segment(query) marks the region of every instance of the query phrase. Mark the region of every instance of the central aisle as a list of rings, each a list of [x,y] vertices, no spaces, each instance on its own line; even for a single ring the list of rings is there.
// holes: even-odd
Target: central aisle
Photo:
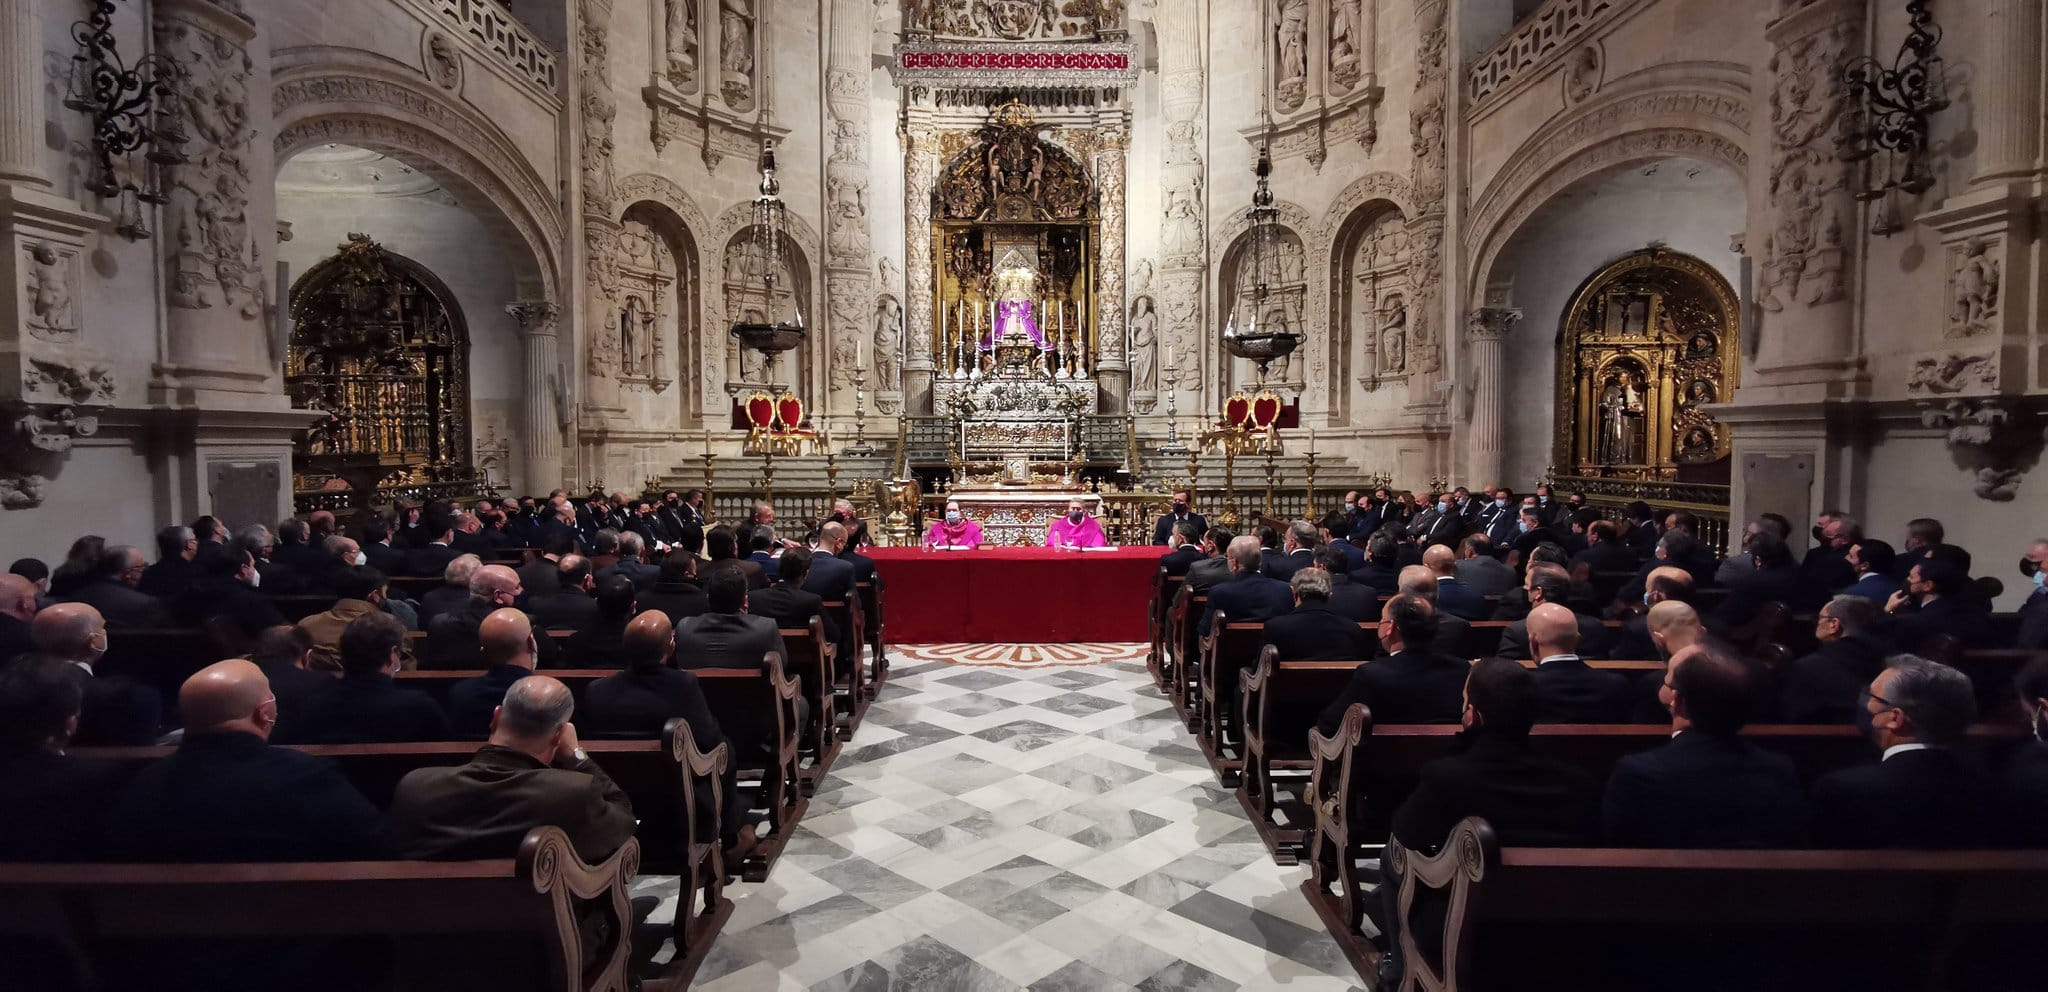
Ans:
[[[1297,890],[1308,869],[1275,866],[1231,793],[1222,790],[1143,668],[1141,646],[1071,645],[1056,659],[1032,648],[1025,664],[1074,660],[1091,652],[1110,661],[1079,667],[1001,667],[933,661],[938,657],[998,660],[1001,649],[898,648],[888,685],[824,782],[767,883],[728,886],[737,908],[698,974],[696,989],[891,990],[1354,989],[1358,978]]]

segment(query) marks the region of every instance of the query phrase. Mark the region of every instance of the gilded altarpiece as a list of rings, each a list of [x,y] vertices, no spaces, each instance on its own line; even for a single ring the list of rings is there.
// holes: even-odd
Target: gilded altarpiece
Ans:
[[[1556,463],[1581,477],[1725,484],[1729,476],[1729,433],[1705,408],[1728,399],[1738,381],[1737,300],[1721,275],[1696,258],[1659,249],[1629,255],[1598,272],[1571,298],[1561,335],[1558,379]]]
[[[339,253],[309,269],[291,290],[290,305],[293,324],[285,366],[285,386],[294,407],[324,410],[329,416],[309,429],[295,447],[296,490],[318,489],[337,477],[356,489],[460,480],[472,476],[467,331],[450,291],[421,265],[384,249],[365,235],[352,234]]]

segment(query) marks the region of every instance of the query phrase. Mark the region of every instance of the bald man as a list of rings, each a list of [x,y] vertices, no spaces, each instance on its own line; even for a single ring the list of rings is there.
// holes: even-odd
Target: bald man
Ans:
[[[1619,673],[1592,669],[1577,653],[1580,637],[1579,619],[1568,607],[1546,601],[1534,607],[1525,621],[1531,656],[1538,661],[1535,681],[1538,710],[1537,721],[1552,723],[1616,723],[1630,720],[1630,688],[1628,680]]]
[[[1651,638],[1648,612],[1632,612],[1623,622],[1607,651],[1607,657],[1619,659],[1668,658],[1672,652],[1663,649]],[[1693,579],[1690,573],[1679,567],[1666,565],[1653,568],[1646,577],[1642,602],[1653,611],[1657,605],[1668,602],[1691,603],[1693,596]],[[1668,610],[1666,616],[1674,615]]]
[[[804,582],[801,587],[803,591],[815,594],[825,601],[851,601],[857,579],[857,569],[855,563],[839,557],[845,545],[847,532],[844,526],[836,522],[828,521],[821,526]]]
[[[0,666],[32,648],[33,644],[30,632],[30,624],[37,612],[38,585],[22,576],[11,573],[0,574]]]
[[[1430,605],[1437,631],[1433,649],[1459,657],[1466,657],[1467,646],[1471,641],[1472,629],[1470,621],[1444,610],[1436,609],[1435,597],[1437,593],[1436,573],[1420,564],[1402,567],[1397,573],[1397,580],[1391,592],[1421,598]]]
[[[603,861],[634,835],[635,813],[625,793],[584,753],[571,720],[575,700],[566,686],[551,677],[533,676],[515,682],[493,714],[488,741],[465,766],[415,769],[401,780],[394,795],[391,817],[395,846],[403,857],[448,860],[514,857],[527,832],[545,824],[565,830],[579,857],[588,862]]]
[[[84,700],[80,727],[72,742],[81,746],[140,746],[154,743],[161,731],[163,703],[155,691],[126,677],[97,675],[96,665],[108,646],[108,630],[97,609],[82,603],[56,603],[36,614],[29,628],[36,654],[68,664],[79,680]]]
[[[1435,544],[1424,550],[1422,565],[1433,573],[1436,583],[1435,609],[1471,620],[1485,619],[1492,609],[1479,592],[1467,586],[1456,577],[1457,553],[1449,545]]]
[[[277,721],[277,704],[262,670],[249,661],[227,660],[204,668],[186,681],[178,694],[186,734],[174,755],[148,764],[136,777],[113,811],[111,843],[120,857],[133,860],[214,862],[347,860],[377,858],[387,851],[382,815],[328,761],[267,743]]]
[[[437,615],[428,625],[426,642],[418,663],[422,669],[472,669],[485,667],[481,654],[480,629],[484,619],[496,610],[518,606],[525,591],[520,572],[502,565],[484,565],[474,570],[469,577],[469,599],[461,609]],[[559,652],[552,639],[540,634],[537,639],[539,665],[555,665]]]
[[[508,607],[495,610],[485,617],[478,629],[481,662],[487,667],[483,675],[459,682],[450,689],[447,704],[451,737],[480,740],[489,737],[492,715],[514,683],[532,674],[537,664],[538,643],[531,621],[523,611]]]

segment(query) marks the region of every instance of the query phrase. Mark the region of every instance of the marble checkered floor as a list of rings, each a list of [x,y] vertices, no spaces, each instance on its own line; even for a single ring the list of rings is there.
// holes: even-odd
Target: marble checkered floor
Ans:
[[[1070,990],[1354,989],[1362,985],[1297,889],[1307,869],[1275,867],[1233,795],[1220,787],[1130,645],[1076,646],[1058,654],[953,647],[893,649],[891,678],[858,734],[838,759],[768,881],[729,887],[737,909],[696,976],[702,990]],[[674,912],[674,879],[642,879],[635,892],[666,895],[658,921]]]

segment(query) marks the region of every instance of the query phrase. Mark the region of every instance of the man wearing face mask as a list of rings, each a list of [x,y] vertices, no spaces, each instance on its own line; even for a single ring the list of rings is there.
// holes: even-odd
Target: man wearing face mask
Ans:
[[[36,651],[27,657],[41,656],[69,664],[79,680],[83,698],[80,721],[71,743],[81,746],[132,746],[153,744],[159,734],[162,718],[161,701],[152,689],[120,676],[99,676],[93,668],[107,649],[107,627],[97,610],[87,604],[59,603],[40,611],[29,626]]]
[[[2032,591],[2019,610],[2019,626],[2016,647],[2029,650],[2048,650],[2048,538],[2038,539],[2031,545],[2020,566],[2021,574],[2029,579],[2032,585]]]
[[[1898,655],[1865,689],[1857,723],[1882,755],[1879,763],[1832,772],[1818,780],[1813,788],[1814,839],[1822,845],[1852,849],[1884,848],[1971,849],[1995,845],[2001,822],[1995,779],[1953,751],[1976,716],[1975,693],[1968,677],[1956,669],[1913,655]]]
[[[524,589],[517,572],[503,565],[487,565],[477,569],[470,577],[468,602],[463,609],[435,617],[429,625],[419,664],[421,669],[474,669],[480,664],[480,628],[484,620],[497,609],[516,606]],[[540,637],[538,641],[540,663],[544,666],[556,664],[559,652],[552,637]]]
[[[267,597],[257,591],[262,582],[262,575],[250,553],[239,547],[204,554],[199,561],[199,576],[174,604],[173,614],[188,626],[203,626],[217,621],[229,624],[234,631],[251,642],[266,629],[286,622]]]
[[[1191,492],[1185,488],[1176,490],[1171,494],[1172,502],[1171,510],[1156,522],[1152,544],[1166,546],[1169,542],[1171,529],[1177,524],[1184,522],[1193,523],[1197,535],[1206,528],[1206,522],[1202,516],[1191,511]]]
[[[1909,572],[1906,585],[1888,600],[1883,610],[1894,618],[1893,638],[1902,651],[1919,651],[1931,639],[1937,637],[1952,638],[1966,648],[1989,646],[1990,633],[1987,613],[1982,603],[1968,600],[1964,597],[1969,581],[1964,569],[1953,560],[1938,556],[1913,567]]]
[[[2048,659],[2037,658],[2022,669],[2015,681],[2015,688],[2029,719],[2033,738],[2013,753],[2005,767],[2004,784],[2010,803],[2016,834],[2012,839],[2019,844],[2033,848],[2048,847]]]
[[[1519,525],[1520,518],[1518,508],[1512,504],[1513,493],[1505,487],[1497,488],[1494,503],[1481,513],[1478,527],[1479,531],[1487,536],[1496,546],[1509,547],[1522,532]]]
[[[1438,494],[1426,521],[1418,520],[1414,529],[1418,536],[1418,545],[1425,549],[1437,545],[1454,546],[1464,534],[1463,519],[1452,504],[1451,497]]]
[[[1056,520],[1049,526],[1045,546],[1059,548],[1081,548],[1106,547],[1108,543],[1098,520],[1088,514],[1082,499],[1069,500],[1066,515]]]

